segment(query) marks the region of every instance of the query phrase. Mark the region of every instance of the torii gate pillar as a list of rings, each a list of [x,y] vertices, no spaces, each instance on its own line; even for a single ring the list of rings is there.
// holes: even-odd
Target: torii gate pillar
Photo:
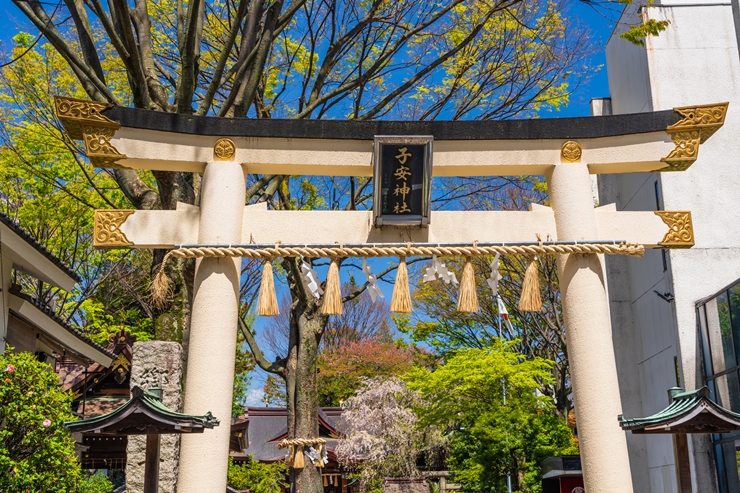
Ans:
[[[567,332],[566,336],[573,392],[576,409],[581,457],[586,491],[590,493],[633,493],[626,437],[614,417],[622,414],[616,365],[601,256],[594,254],[557,255],[562,306]],[[597,225],[588,167],[582,163],[563,163],[551,168],[547,175],[550,202],[554,212],[558,240],[587,240],[598,237]]]
[[[226,419],[232,414],[233,378],[235,359],[234,343],[238,324],[239,295],[241,258],[204,258],[197,261],[195,275],[184,401],[184,413],[211,412]],[[240,164],[232,161],[214,161],[206,165],[202,181],[200,208],[199,244],[225,244],[241,242],[242,226],[246,189],[245,172]],[[201,493],[214,491],[220,485],[226,484],[228,463],[230,426],[222,426],[207,434],[182,436],[178,484],[178,493]]]

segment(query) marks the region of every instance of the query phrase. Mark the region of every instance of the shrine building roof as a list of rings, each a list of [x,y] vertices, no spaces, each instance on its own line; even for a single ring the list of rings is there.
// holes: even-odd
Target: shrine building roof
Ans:
[[[203,416],[186,415],[172,410],[162,404],[161,399],[156,393],[145,391],[139,387],[134,387],[131,392],[131,399],[125,404],[112,412],[99,416],[77,421],[66,422],[68,429],[74,433],[92,432],[97,434],[118,436],[129,435],[201,433],[207,428],[212,428],[219,425],[219,420],[212,416],[210,412]]]
[[[9,309],[17,316],[29,322],[39,330],[61,344],[62,350],[69,350],[95,362],[109,364],[116,356],[112,351],[90,339],[85,334],[71,326],[64,320],[58,316],[47,306],[34,298],[15,289],[10,289]]]
[[[668,407],[652,416],[628,419],[621,415],[618,418],[620,426],[625,430],[630,430],[634,433],[652,433],[673,434],[696,433],[728,433],[732,431],[740,430],[740,414],[731,411],[724,408],[710,399],[710,392],[706,386],[700,389],[686,392],[679,388],[670,389],[671,402]]]
[[[0,235],[3,245],[7,243],[10,250],[14,252],[13,259],[15,267],[37,278],[69,291],[76,282],[80,282],[80,278],[73,270],[54,255],[32,235],[18,224],[5,213],[0,212]],[[45,272],[43,266],[19,252],[18,245],[11,244],[11,239],[5,237],[3,228],[7,228],[10,232],[52,264],[54,268],[59,270],[61,275],[56,276],[49,272]]]

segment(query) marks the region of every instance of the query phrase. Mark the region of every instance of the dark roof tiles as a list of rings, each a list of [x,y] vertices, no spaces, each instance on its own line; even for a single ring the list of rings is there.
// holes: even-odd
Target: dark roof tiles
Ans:
[[[80,282],[81,278],[69,267],[53,254],[32,235],[25,230],[6,214],[0,211],[0,223],[5,225],[45,257],[53,263],[68,276],[75,280],[75,282]]]

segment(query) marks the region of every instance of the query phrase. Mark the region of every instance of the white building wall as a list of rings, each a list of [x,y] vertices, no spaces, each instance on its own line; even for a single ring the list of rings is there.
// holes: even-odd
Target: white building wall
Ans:
[[[654,210],[656,206],[655,183],[657,179],[665,210],[692,210],[697,245],[689,250],[671,250],[666,260],[668,269],[664,272],[661,251],[649,251],[643,259],[607,259],[607,266],[614,335],[625,414],[629,416],[647,416],[662,409],[668,404],[667,389],[676,385],[675,356],[679,359],[681,386],[691,390],[702,385],[695,308],[696,301],[713,294],[740,277],[740,230],[732,212],[740,209],[740,138],[740,64],[730,2],[686,1],[673,0],[643,12],[652,19],[671,21],[667,31],[657,37],[648,39],[645,47],[635,47],[618,37],[623,27],[618,27],[607,45],[607,65],[613,113],[626,113],[666,110],[674,107],[731,101],[725,126],[702,146],[696,163],[685,172],[600,176],[599,183],[601,204],[616,202],[619,210]],[[628,437],[633,470],[634,491],[654,493],[678,491],[672,437],[632,435]],[[691,460],[693,491],[701,493],[718,491],[709,437],[696,435],[689,441]],[[636,21],[638,13],[635,8],[629,8],[622,25]],[[676,300],[669,304],[653,292],[672,293]]]

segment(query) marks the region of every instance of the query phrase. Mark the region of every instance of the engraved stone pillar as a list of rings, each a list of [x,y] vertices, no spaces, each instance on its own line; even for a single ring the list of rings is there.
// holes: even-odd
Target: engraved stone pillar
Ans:
[[[172,342],[150,341],[148,342],[135,342],[133,346],[133,357],[130,382],[131,387],[138,386],[145,390],[157,387],[162,388],[162,403],[172,410],[181,410],[182,406],[181,389],[183,353],[180,344]],[[180,442],[180,435],[161,435],[160,440],[159,493],[175,493],[176,489]],[[126,475],[127,493],[143,493],[144,489],[145,453],[147,440],[145,435],[128,436]]]

